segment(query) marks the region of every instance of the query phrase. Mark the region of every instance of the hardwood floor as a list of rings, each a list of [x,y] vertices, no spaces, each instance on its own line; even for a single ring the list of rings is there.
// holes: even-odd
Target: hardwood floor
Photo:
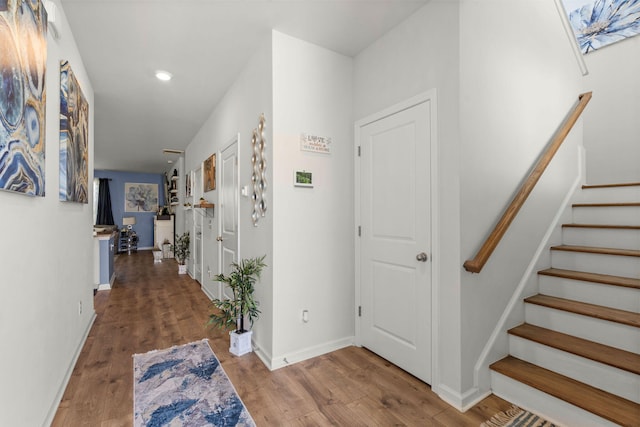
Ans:
[[[133,380],[132,355],[208,338],[211,346],[258,426],[476,426],[496,413],[510,407],[510,403],[491,395],[464,414],[449,406],[431,391],[430,387],[364,348],[350,347],[270,372],[253,352],[238,358],[228,352],[228,336],[221,331],[205,328],[210,305],[199,284],[185,275],[178,276],[176,262],[167,260],[154,265],[151,251],[141,251],[136,254],[118,256],[116,262],[117,278],[111,291],[99,291],[95,298],[96,321],[82,350],[53,422],[53,427],[64,426],[131,426],[133,417]]]

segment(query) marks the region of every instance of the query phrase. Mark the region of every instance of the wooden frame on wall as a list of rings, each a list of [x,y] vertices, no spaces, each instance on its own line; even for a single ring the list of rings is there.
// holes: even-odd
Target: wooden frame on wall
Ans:
[[[205,192],[211,191],[216,189],[215,169],[216,167],[216,154],[214,153],[208,158],[204,161],[203,168],[203,187]]]

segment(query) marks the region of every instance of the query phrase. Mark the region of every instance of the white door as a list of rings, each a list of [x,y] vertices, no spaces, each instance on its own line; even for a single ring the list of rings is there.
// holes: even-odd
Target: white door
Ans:
[[[431,200],[430,164],[431,132],[431,101],[427,100],[403,110],[385,114],[370,122],[361,122],[357,128],[360,149],[359,206],[360,227],[360,340],[361,344],[427,383],[431,381]]]
[[[230,264],[239,260],[239,180],[238,157],[238,143],[236,138],[232,143],[223,150],[220,156],[219,169],[220,173],[219,188],[219,233],[217,239],[219,243],[219,268],[221,273],[226,275],[230,273]],[[221,290],[223,298],[232,298],[226,286]]]
[[[202,284],[202,234],[203,214],[200,209],[192,209],[193,213],[193,231],[192,235],[193,245],[193,268],[192,275],[195,280]],[[194,184],[194,200],[198,200],[203,195],[202,191],[203,187],[202,180],[203,180],[201,167],[195,171]]]

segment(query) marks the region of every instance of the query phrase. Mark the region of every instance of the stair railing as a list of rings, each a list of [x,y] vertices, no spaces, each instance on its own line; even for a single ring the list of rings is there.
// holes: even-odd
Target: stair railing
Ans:
[[[578,102],[573,110],[554,137],[551,143],[543,154],[526,180],[522,185],[504,212],[502,216],[473,259],[467,260],[463,265],[466,270],[473,273],[479,273],[482,269],[497,246],[543,173],[549,164],[590,100],[592,96],[592,92],[587,92],[579,95]]]

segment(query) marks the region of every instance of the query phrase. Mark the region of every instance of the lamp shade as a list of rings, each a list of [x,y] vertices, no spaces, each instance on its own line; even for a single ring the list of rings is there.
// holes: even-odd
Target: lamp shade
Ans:
[[[136,223],[136,218],[134,217],[123,217],[123,225],[135,225]]]

